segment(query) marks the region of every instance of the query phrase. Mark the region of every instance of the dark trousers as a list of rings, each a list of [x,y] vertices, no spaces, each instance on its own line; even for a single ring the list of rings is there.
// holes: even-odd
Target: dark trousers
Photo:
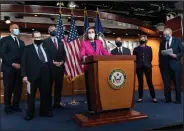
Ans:
[[[62,68],[55,67],[53,76],[52,77],[51,94],[52,92],[52,86],[55,81],[54,92],[54,105],[59,105],[61,100],[62,89],[63,87],[64,73],[64,68],[60,69]],[[52,98],[51,96],[51,100],[52,102]]]
[[[15,108],[19,108],[19,103],[21,98],[22,90],[22,79],[20,70],[18,70],[13,68],[8,72],[4,71],[3,74],[4,90],[4,100],[5,106],[11,106],[11,102],[12,94],[14,94],[13,97],[13,102],[12,106]]]
[[[91,111],[92,111],[91,106],[90,94],[89,85],[88,81],[89,81],[88,75],[88,71],[85,71],[84,76],[85,74],[85,78],[86,92],[87,102],[88,106],[88,110]]]
[[[42,66],[40,70],[39,78],[34,81],[30,82],[30,95],[28,92],[27,95],[28,113],[31,115],[32,114],[35,112],[35,96],[37,89],[38,88],[39,88],[40,96],[40,112],[47,112],[52,110],[52,109],[51,105],[49,101],[50,95],[50,81],[51,76],[49,68],[47,64],[42,64]]]
[[[171,101],[171,94],[170,83],[171,79],[173,80],[175,87],[176,97],[176,101],[182,102],[181,101],[181,71],[179,70],[173,70],[170,68],[168,69],[161,69],[162,79],[163,79],[164,87],[165,100],[167,101]]]
[[[138,86],[139,98],[142,99],[143,95],[143,85],[144,87],[143,82],[144,84],[143,79],[143,74],[145,74],[146,80],[149,88],[150,94],[152,98],[155,98],[155,92],[154,87],[152,81],[152,68],[143,67],[141,68],[137,68],[136,70],[138,81]]]

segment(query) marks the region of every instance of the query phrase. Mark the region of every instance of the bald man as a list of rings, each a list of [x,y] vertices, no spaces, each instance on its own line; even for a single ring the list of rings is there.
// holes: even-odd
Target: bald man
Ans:
[[[170,80],[172,79],[174,82],[176,94],[176,99],[175,103],[177,104],[181,104],[181,77],[182,63],[181,59],[184,53],[181,41],[177,38],[172,36],[172,31],[170,28],[166,28],[163,32],[164,38],[161,42],[160,44],[159,55],[159,65],[162,76],[163,81],[164,85],[164,91],[166,103],[170,103],[172,101],[171,98]],[[162,52],[162,50],[166,50],[168,49],[172,49],[173,53],[172,53],[168,55],[164,55]]]
[[[4,92],[4,101],[5,107],[4,111],[7,113],[9,113],[13,111],[17,112],[21,112],[22,111],[20,107],[19,106],[19,102],[21,97],[22,89],[22,82],[20,68],[21,68],[20,63],[21,56],[24,48],[25,46],[24,42],[18,38],[19,34],[20,34],[19,27],[17,24],[13,24],[9,26],[10,34],[10,35],[1,39],[0,41],[1,49],[0,47],[0,52],[2,60],[2,70],[3,74]],[[13,103],[11,103],[12,94],[14,94],[13,97]]]

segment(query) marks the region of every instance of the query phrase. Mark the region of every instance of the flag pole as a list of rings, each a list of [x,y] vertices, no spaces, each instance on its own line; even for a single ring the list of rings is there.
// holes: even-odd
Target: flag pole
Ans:
[[[75,87],[76,83],[75,85],[76,79],[75,79],[73,80],[72,81],[72,100],[67,104],[74,105],[79,105],[79,102],[76,101],[74,97],[75,95]],[[74,15],[73,10],[74,7],[72,7],[71,10],[71,15],[73,16]]]
[[[108,51],[109,53],[110,50],[107,45],[107,43],[106,43],[104,34],[102,34],[102,32],[98,34],[97,35],[99,40],[99,38],[100,34],[103,40],[104,45],[105,47]],[[99,17],[100,20],[100,14],[98,6],[97,8],[96,14],[97,16],[95,17]]]
[[[61,7],[65,5],[60,1],[61,2],[57,2],[57,6],[59,6],[59,15],[61,15],[62,14]],[[60,102],[61,107],[62,106],[66,106],[66,104],[61,101]]]
[[[74,97],[75,95],[75,87],[76,83],[75,85],[76,80],[77,79],[73,80],[72,81],[72,100],[67,104],[74,105],[79,105],[79,102],[76,101]]]

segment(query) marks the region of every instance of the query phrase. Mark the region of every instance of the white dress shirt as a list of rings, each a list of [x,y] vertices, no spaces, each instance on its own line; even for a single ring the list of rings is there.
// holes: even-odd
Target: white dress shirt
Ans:
[[[169,40],[169,47],[171,46],[172,40],[172,35]],[[168,41],[166,41],[165,45],[165,49],[167,49],[167,43]]]
[[[118,49],[118,53],[120,48],[121,53],[123,53],[123,47],[122,46],[121,47],[117,47]]]
[[[58,41],[56,37],[51,37],[51,38],[54,44],[54,38],[58,49]]]
[[[45,62],[48,62],[47,56],[45,50],[44,51],[43,47],[41,43],[40,47],[43,53],[45,60]],[[38,50],[38,46],[37,45],[33,43],[34,46],[38,56],[39,58]]]
[[[15,42],[15,36],[17,39],[16,39],[18,43],[19,48],[20,46],[18,38],[16,36],[12,35],[11,36]]]

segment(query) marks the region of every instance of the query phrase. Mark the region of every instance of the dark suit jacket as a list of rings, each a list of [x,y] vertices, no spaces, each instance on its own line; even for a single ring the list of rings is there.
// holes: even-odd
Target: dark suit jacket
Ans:
[[[118,48],[116,48],[112,50],[111,49],[111,54],[114,55],[131,55],[131,53],[129,49],[124,47],[123,48],[123,54],[121,54],[118,52]]]
[[[45,39],[43,43],[43,47],[47,49],[49,54],[51,57],[51,59],[56,61],[61,62],[61,61],[65,62],[66,58],[66,53],[63,42],[59,40],[58,41],[58,48],[57,50],[54,46],[54,44],[51,38],[50,37],[46,39]],[[53,64],[52,65],[52,73],[53,75],[57,73],[55,72],[58,71],[58,69],[61,69],[61,71],[65,71],[62,69],[64,68],[64,64],[60,67],[58,67]],[[56,69],[57,67],[57,70]]]
[[[166,69],[166,70],[170,68],[174,70],[181,70],[182,66],[182,64],[181,59],[184,53],[184,50],[182,45],[181,40],[178,39],[174,37],[172,37],[172,40],[170,48],[174,49],[173,50],[173,53],[177,55],[177,58],[173,58],[170,56],[164,56],[161,54],[161,50],[165,50],[165,45],[166,41],[164,40],[161,41],[159,51],[159,65],[160,69]]]
[[[143,47],[139,46],[137,47],[135,47],[133,53],[133,55],[136,55],[136,68],[148,67],[148,68],[152,67],[152,56],[153,58],[152,53],[152,48],[148,46]]]
[[[22,69],[21,67],[21,73],[22,77],[26,76],[28,77],[28,81],[32,82],[33,81],[37,79],[39,75],[41,67],[43,63],[40,60],[38,56],[35,48],[33,44],[26,46],[24,50],[21,62]],[[44,48],[45,51],[47,56],[49,68],[50,71],[52,61],[51,60],[49,54],[48,56],[48,51]]]
[[[13,68],[12,65],[13,63],[17,63],[20,64],[21,57],[25,46],[24,42],[18,38],[19,42],[19,45],[20,47],[17,46],[13,38],[9,35],[10,36],[4,37],[0,40],[0,54],[2,55],[0,55],[2,59],[2,72],[4,71],[8,72]]]

